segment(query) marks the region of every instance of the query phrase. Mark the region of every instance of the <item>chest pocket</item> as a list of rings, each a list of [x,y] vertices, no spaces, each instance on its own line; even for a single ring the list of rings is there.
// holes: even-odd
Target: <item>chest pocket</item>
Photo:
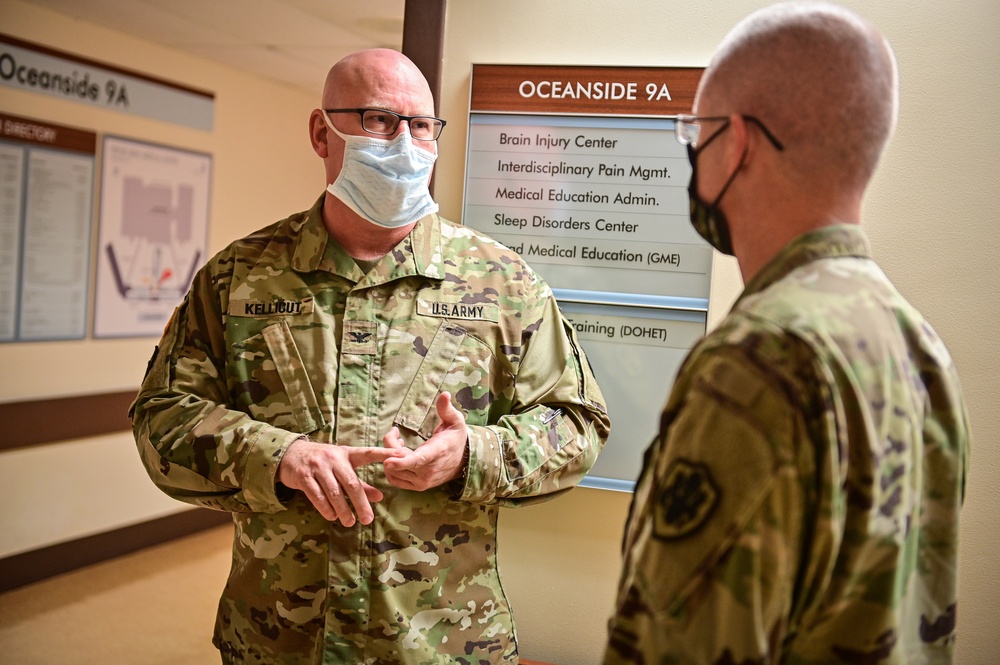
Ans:
[[[282,319],[264,328],[260,333],[232,346],[232,352],[238,368],[239,382],[239,400],[253,418],[293,432],[305,434],[319,430],[325,423],[315,392],[287,323]]]
[[[413,380],[408,389],[395,419],[393,423],[417,432],[424,438],[430,438],[438,421],[434,403],[439,392],[448,388],[446,384],[464,341],[467,337],[467,330],[459,325],[444,321],[438,328],[426,351]]]

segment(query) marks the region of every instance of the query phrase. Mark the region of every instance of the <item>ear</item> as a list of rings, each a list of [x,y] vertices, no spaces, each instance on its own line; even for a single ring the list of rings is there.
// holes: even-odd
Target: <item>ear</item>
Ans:
[[[738,169],[744,166],[749,156],[749,133],[746,121],[741,115],[733,113],[729,118],[731,135],[729,143],[729,151],[727,157],[727,174],[730,175]]]
[[[325,159],[328,154],[328,128],[324,120],[322,111],[316,108],[310,116],[309,123],[309,130],[311,145],[318,156]]]

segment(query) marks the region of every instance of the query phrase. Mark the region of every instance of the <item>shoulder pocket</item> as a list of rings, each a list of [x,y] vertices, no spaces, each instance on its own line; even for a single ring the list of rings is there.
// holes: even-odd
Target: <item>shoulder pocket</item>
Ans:
[[[321,428],[325,423],[317,398],[286,320],[282,319],[262,329],[258,334],[232,346],[232,359],[237,367],[239,400],[253,418],[290,431],[306,434]]]
[[[417,432],[426,439],[432,435],[437,420],[434,403],[454,363],[467,333],[466,329],[453,323],[443,322],[438,328],[410,385],[395,419],[394,423]]]

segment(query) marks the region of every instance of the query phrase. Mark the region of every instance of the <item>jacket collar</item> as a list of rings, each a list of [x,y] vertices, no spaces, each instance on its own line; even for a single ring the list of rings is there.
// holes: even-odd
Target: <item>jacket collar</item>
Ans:
[[[800,267],[814,261],[829,258],[855,257],[860,258],[871,258],[870,246],[866,235],[859,224],[838,224],[823,227],[803,234],[790,243],[776,255],[750,280],[737,302],[750,295],[762,291]]]
[[[408,235],[394,248],[378,262],[366,277],[351,256],[330,236],[323,222],[322,211],[325,196],[325,192],[306,213],[303,221],[292,226],[292,269],[301,272],[323,270],[340,276],[364,286],[371,286],[405,277],[418,275],[434,279],[442,279],[445,274],[441,229],[442,219],[436,214],[430,214],[419,220]]]

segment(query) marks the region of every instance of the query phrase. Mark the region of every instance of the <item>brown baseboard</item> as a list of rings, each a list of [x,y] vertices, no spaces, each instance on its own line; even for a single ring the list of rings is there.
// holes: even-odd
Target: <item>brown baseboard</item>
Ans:
[[[0,434],[0,451],[131,430],[131,425],[126,414],[138,390],[120,392],[0,403],[0,423],[4,424]]]
[[[231,522],[230,513],[197,508],[145,522],[74,540],[49,546],[0,559],[0,593],[51,577],[220,525]]]

